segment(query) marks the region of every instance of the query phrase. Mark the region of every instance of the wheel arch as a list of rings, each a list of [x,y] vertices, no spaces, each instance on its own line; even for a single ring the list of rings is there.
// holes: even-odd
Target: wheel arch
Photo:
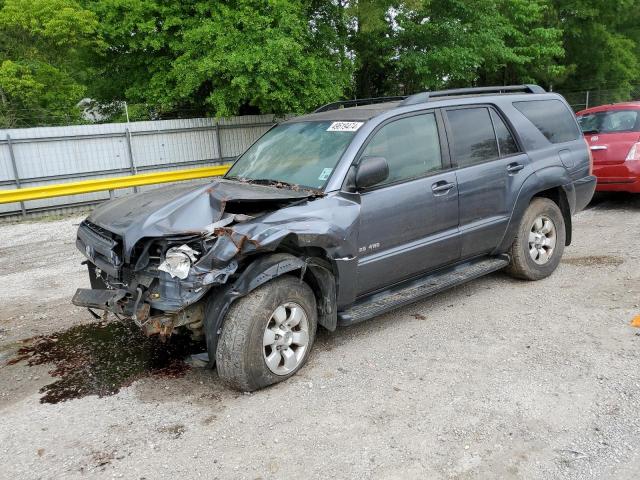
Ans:
[[[572,238],[572,221],[571,216],[575,206],[575,189],[565,168],[556,166],[546,168],[533,173],[525,180],[516,197],[508,225],[504,235],[498,247],[493,253],[497,254],[506,252],[514,241],[521,218],[533,199],[537,197],[548,198],[558,205],[562,213],[565,224],[566,237],[565,246],[570,245]]]
[[[542,198],[547,198],[553,201],[559,208],[562,214],[565,225],[565,233],[566,237],[565,242],[565,246],[570,246],[572,239],[572,224],[571,211],[566,192],[563,187],[554,187],[536,193],[531,199],[530,202],[535,198],[539,197]]]
[[[336,283],[334,269],[331,262],[327,256],[322,254],[322,249],[309,248],[304,251],[294,253],[283,251],[263,254],[254,258],[233,282],[211,291],[206,301],[204,325],[210,367],[214,366],[217,345],[226,314],[233,303],[269,281],[287,274],[296,274],[300,279],[308,284],[314,293],[318,311],[318,324],[331,331],[335,330],[337,324]]]

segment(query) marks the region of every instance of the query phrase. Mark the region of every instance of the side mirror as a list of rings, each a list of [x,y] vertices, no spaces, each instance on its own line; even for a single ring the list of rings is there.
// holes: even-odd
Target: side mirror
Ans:
[[[373,186],[387,179],[389,175],[389,169],[387,161],[384,157],[363,157],[358,164],[356,173],[355,182],[357,189],[363,189]]]

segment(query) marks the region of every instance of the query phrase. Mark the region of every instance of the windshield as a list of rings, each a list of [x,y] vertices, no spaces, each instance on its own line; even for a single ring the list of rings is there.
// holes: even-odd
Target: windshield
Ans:
[[[640,110],[614,110],[581,115],[577,117],[583,133],[610,133],[621,132],[640,131]]]
[[[279,182],[319,189],[324,186],[356,131],[363,124],[359,122],[303,122],[278,125],[265,134],[242,155],[224,177],[252,181],[268,181]]]

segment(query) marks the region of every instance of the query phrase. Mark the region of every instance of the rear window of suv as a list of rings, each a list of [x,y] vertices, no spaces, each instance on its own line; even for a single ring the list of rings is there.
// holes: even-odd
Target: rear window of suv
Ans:
[[[578,129],[572,112],[559,100],[531,100],[533,101],[514,102],[513,105],[517,109],[552,143],[556,144],[575,140],[579,138],[581,133]]]
[[[606,133],[627,132],[640,131],[640,110],[612,110],[586,114],[578,116],[578,121],[583,132],[588,133]]]

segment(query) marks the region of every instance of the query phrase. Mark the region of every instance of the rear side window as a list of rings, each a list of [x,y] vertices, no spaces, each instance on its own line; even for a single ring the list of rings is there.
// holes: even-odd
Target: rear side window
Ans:
[[[578,121],[584,133],[606,133],[627,132],[640,131],[640,110],[612,110],[582,115],[578,117]]]
[[[500,116],[493,110],[491,110],[491,114],[498,142],[501,158],[519,153],[520,151],[514,138],[506,125]]]
[[[532,101],[518,102],[513,103],[514,107],[520,111],[551,143],[557,144],[575,140],[580,137],[581,133],[576,126],[573,114],[560,100],[533,100]]]
[[[498,148],[492,122],[488,107],[468,108],[446,111],[453,138],[453,157],[459,167],[464,167],[499,158]]]
[[[389,167],[389,177],[383,184],[392,183],[417,177],[442,169],[442,160],[436,119],[432,112],[399,119],[385,125],[376,133],[364,150],[362,156],[381,156],[387,160]]]

